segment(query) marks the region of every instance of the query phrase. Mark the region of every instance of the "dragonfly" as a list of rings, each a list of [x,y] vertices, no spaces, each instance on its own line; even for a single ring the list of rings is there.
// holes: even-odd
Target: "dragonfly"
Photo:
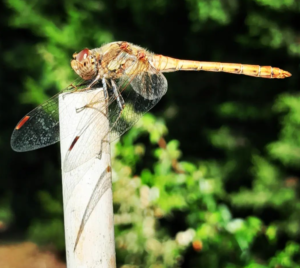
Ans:
[[[73,135],[71,142],[63,162],[63,172],[70,172],[95,157],[101,157],[102,151],[102,141],[100,144],[93,142],[98,133],[89,127],[97,122],[98,118],[104,114],[109,122],[109,126],[103,136],[103,140],[107,138],[111,142],[117,139],[135,124],[143,114],[152,109],[167,92],[168,83],[163,73],[179,71],[199,71],[222,72],[264,78],[282,79],[292,76],[289,72],[276,67],[232,63],[210,62],[187,60],[183,60],[153,53],[137,45],[124,41],[119,41],[106,44],[98,48],[92,49],[85,48],[78,53],[74,53],[71,62],[71,67],[79,77],[75,82],[24,116],[17,124],[12,134],[11,143],[13,150],[20,152],[38,149],[55,143],[67,136],[60,136],[59,115],[59,100],[60,94],[70,94],[92,90],[102,87],[103,91],[101,97],[97,95],[83,106],[76,109],[78,113],[93,109],[93,112],[89,114],[90,118],[86,118],[85,124],[70,130],[65,135]],[[80,228],[82,230],[88,216],[86,216]],[[89,215],[92,208],[87,208],[85,215]],[[100,105],[102,109],[94,109]],[[60,111],[65,108],[60,106]]]
[[[103,109],[108,109],[109,128],[105,136],[110,135],[110,142],[116,140],[136,123],[143,114],[153,108],[166,93],[168,85],[163,73],[179,71],[199,71],[222,72],[265,78],[283,79],[292,76],[289,72],[276,67],[230,63],[194,61],[190,60],[182,60],[152,53],[141,47],[124,41],[119,41],[106,44],[99,48],[91,49],[86,48],[78,53],[74,53],[71,66],[80,79],[27,114],[18,122],[12,134],[11,141],[12,149],[19,152],[34,150],[53,144],[64,138],[59,135],[59,114],[58,110],[59,94],[81,92],[92,90],[102,84],[104,92],[104,97],[92,101],[79,109],[78,112],[92,108],[97,104],[103,104]],[[82,126],[81,129],[70,130],[68,134],[74,136],[69,148],[65,161],[65,172],[70,171],[97,155],[101,152],[101,144],[95,145],[89,154],[85,153],[85,159],[80,159],[81,152],[86,151],[90,144],[79,144],[85,132],[86,126]],[[87,124],[91,124],[95,120],[97,120],[97,116],[91,116],[91,120],[87,120]],[[88,141],[93,142],[92,137]]]

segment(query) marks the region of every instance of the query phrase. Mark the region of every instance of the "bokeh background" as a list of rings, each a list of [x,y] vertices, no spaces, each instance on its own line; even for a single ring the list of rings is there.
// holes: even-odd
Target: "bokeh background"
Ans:
[[[113,181],[117,267],[222,267],[231,268],[300,267],[300,210],[299,187],[300,165],[300,97],[299,93],[300,23],[300,0],[288,0],[85,0],[40,1],[35,0],[5,0],[0,2],[0,179],[0,267],[40,267],[44,261],[50,267],[64,267],[65,258],[59,144],[27,153],[15,153],[10,147],[10,135],[18,121],[30,110],[64,88],[76,78],[69,64],[73,53],[82,49],[99,47],[104,43],[121,40],[137,44],[159,54],[186,59],[269,65],[287,70],[293,74],[290,79],[272,80],[220,73],[194,72],[181,72],[166,74],[170,88],[159,104],[117,143],[113,144]]]

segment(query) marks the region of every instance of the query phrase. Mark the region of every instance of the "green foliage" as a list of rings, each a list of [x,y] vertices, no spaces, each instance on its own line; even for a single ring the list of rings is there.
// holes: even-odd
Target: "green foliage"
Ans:
[[[230,22],[232,13],[234,13],[237,9],[238,5],[236,0],[231,1],[213,0],[197,1],[199,0],[189,0],[188,2],[190,3],[191,7],[191,17],[192,19],[200,22],[204,22],[208,20],[212,20],[222,25],[223,24],[227,24]]]
[[[161,137],[165,131],[161,122],[148,114],[141,121],[138,127],[129,132],[123,143],[118,143],[113,155],[114,179],[114,203],[117,208],[115,218],[117,240],[116,245],[120,252],[119,259],[121,263],[127,262],[142,266],[151,267],[155,265],[159,267],[177,267],[180,262],[182,252],[192,246],[193,242],[200,241],[203,246],[203,254],[209,253],[213,248],[224,248],[227,253],[236,251],[247,255],[255,237],[262,232],[262,222],[257,217],[249,217],[245,219],[233,218],[229,208],[224,202],[228,197],[224,189],[218,165],[208,162],[197,165],[187,162],[177,162],[180,155],[178,147],[178,142],[174,140],[167,143],[165,148],[154,149],[152,170],[143,169],[140,176],[134,175],[132,169],[145,154],[149,153],[145,147],[139,143],[131,145],[137,137],[147,134],[151,141],[152,129]],[[178,231],[173,239],[169,236],[168,225],[161,224],[164,220],[170,221],[179,210],[185,217],[185,230]],[[128,150],[135,151],[137,157],[128,165]],[[127,139],[132,136],[136,137],[131,143],[127,143]],[[180,171],[174,168],[176,162]],[[148,122],[152,122],[150,130]]]
[[[274,258],[271,259],[270,263],[270,267],[282,266],[283,267],[296,267],[294,268],[300,267],[298,262],[296,261],[294,261],[295,256],[300,253],[299,252],[300,247],[299,244],[292,242],[288,243],[287,243],[286,247],[281,251],[276,254]]]
[[[146,114],[121,140],[112,146],[116,245],[118,267],[217,267],[236,268],[299,267],[300,206],[299,191],[300,130],[299,67],[300,48],[299,41],[299,25],[300,5],[296,0],[223,0],[150,1],[128,0],[79,0],[52,1],[6,0],[1,5],[1,60],[0,76],[1,90],[0,103],[2,184],[0,199],[0,230],[7,234],[5,242],[29,239],[41,244],[54,244],[59,251],[64,251],[59,149],[54,147],[18,155],[10,150],[9,137],[15,124],[30,109],[66,87],[76,77],[69,65],[72,54],[86,47],[93,48],[112,41],[121,40],[132,42],[148,48],[159,54],[197,60],[235,62],[277,66],[292,72],[293,77],[285,80],[266,80],[226,74],[192,73],[166,74],[170,89],[160,103],[151,111],[157,115]]]

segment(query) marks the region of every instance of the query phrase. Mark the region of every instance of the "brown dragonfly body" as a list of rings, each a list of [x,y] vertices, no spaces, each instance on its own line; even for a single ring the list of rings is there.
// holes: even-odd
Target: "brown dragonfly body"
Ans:
[[[282,78],[291,77],[290,73],[279,68],[270,66],[264,66],[233,63],[209,62],[182,60],[161,55],[157,55],[147,51],[141,47],[125,42],[114,42],[92,50],[85,49],[78,54],[74,54],[74,59],[71,64],[76,73],[84,79],[90,79],[98,74],[100,77],[104,77],[108,79],[115,79],[120,77],[124,74],[128,75],[141,72],[149,71],[153,68],[158,72],[191,71],[199,71],[222,72],[237,74],[241,74],[249,76],[265,78]]]

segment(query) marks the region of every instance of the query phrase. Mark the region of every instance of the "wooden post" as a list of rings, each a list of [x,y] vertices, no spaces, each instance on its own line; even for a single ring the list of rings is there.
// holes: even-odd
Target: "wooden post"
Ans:
[[[59,98],[60,135],[65,138],[61,140],[62,179],[63,193],[65,236],[67,261],[67,268],[85,268],[116,267],[115,253],[114,227],[112,198],[111,177],[110,148],[109,142],[103,143],[103,151],[101,159],[95,157],[89,161],[68,172],[64,172],[63,166],[65,157],[76,134],[76,129],[81,127],[90,122],[89,114],[95,113],[95,109],[85,108],[83,113],[75,109],[82,108],[98,95],[104,97],[102,87],[92,91],[68,94],[62,94]],[[99,129],[90,128],[86,131],[101,133],[101,129],[108,129],[109,123],[107,117],[100,113],[97,116],[97,122],[92,126]],[[89,147],[96,143],[101,144],[102,139],[101,135],[94,135],[86,133],[95,139],[92,142],[84,144],[86,150],[93,150]],[[109,134],[105,139],[109,139]]]

